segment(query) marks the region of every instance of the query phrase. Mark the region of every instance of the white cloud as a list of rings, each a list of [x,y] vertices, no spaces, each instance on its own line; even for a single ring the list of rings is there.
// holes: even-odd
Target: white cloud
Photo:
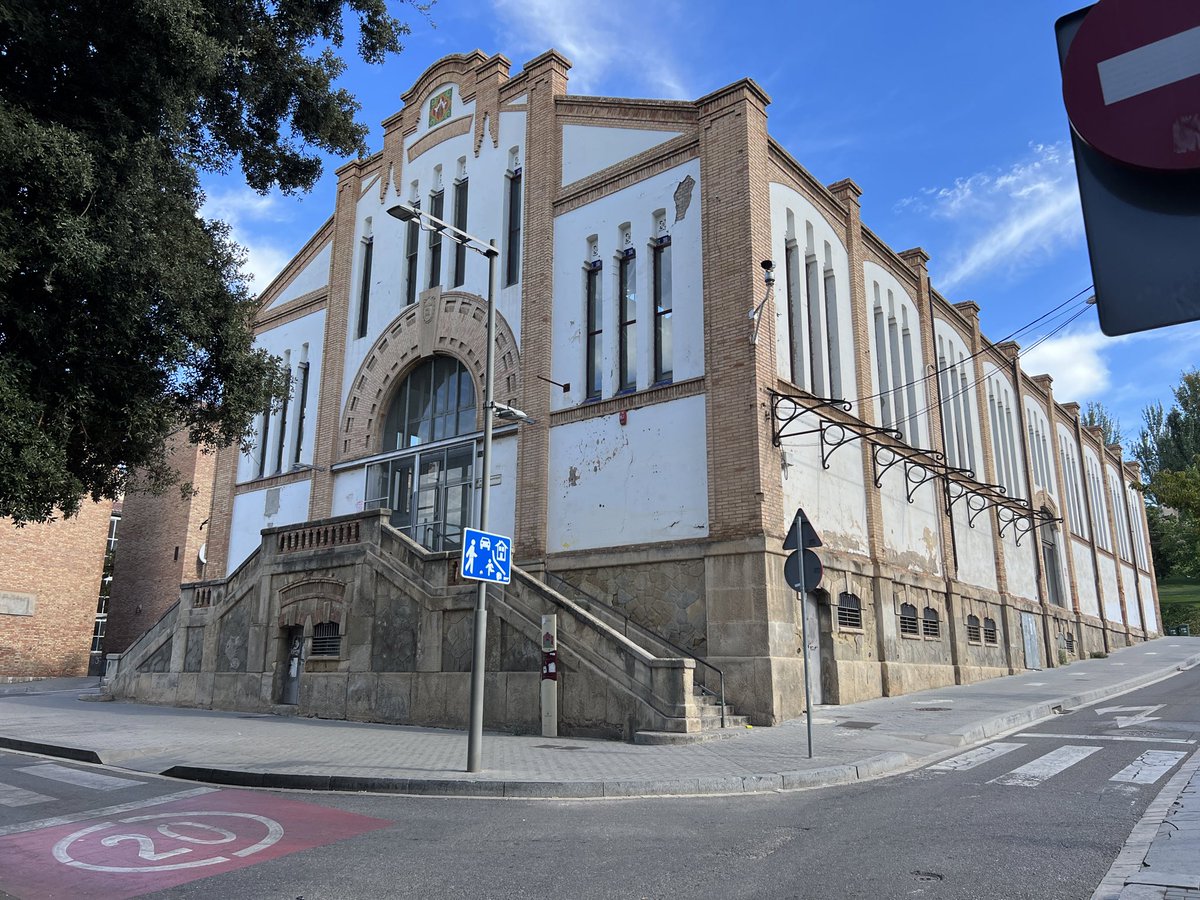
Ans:
[[[692,97],[685,80],[672,62],[664,56],[666,46],[661,39],[662,21],[656,30],[631,28],[629,24],[643,19],[645,5],[631,0],[610,0],[601,7],[578,0],[492,0],[505,45],[521,53],[537,55],[552,47],[565,55],[573,64],[570,74],[572,93],[585,94],[603,93],[602,84],[619,71],[636,71],[645,84],[658,87],[653,93],[661,97],[679,99]],[[673,4],[663,1],[655,9],[655,17],[673,13]]]
[[[233,239],[248,252],[242,271],[251,279],[251,288],[256,292],[263,290],[281,271],[294,254],[267,235],[276,233],[278,224],[289,220],[291,211],[286,200],[272,194],[262,195],[244,186],[228,189],[207,192],[201,213],[205,218],[222,220],[229,225]]]
[[[1083,226],[1072,157],[1062,144],[1044,145],[1031,145],[1031,156],[1003,170],[984,172],[958,179],[949,187],[926,189],[920,196],[907,198],[897,205],[953,224],[960,243],[948,251],[948,265],[936,280],[941,289],[950,290],[987,274],[1020,272],[1035,261],[1048,258],[1083,235]]]
[[[1067,333],[1049,338],[1035,347],[1030,343],[1030,349],[1021,353],[1021,368],[1029,374],[1049,373],[1054,379],[1053,386],[1055,397],[1063,401],[1074,400],[1102,399],[1111,382],[1111,370],[1104,354],[1121,341],[1107,336],[1093,326],[1085,330]]]

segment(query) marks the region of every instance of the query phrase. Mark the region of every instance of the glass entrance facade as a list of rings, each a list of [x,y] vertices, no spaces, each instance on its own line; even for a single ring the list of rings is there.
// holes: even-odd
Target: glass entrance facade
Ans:
[[[473,522],[476,405],[473,382],[467,370],[453,357],[435,356],[417,366],[396,391],[385,421],[384,452],[395,451],[394,457],[367,466],[363,508],[391,508],[391,523],[430,550],[447,551],[462,549],[462,529]],[[465,441],[454,439],[470,435]]]

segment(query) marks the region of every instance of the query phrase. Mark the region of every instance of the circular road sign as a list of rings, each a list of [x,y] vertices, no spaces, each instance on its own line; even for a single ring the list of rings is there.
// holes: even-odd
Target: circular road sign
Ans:
[[[1067,53],[1063,69],[1064,102],[1073,127],[1084,141],[1105,155],[1128,165],[1157,170],[1200,170],[1200,3],[1181,0],[1101,0],[1086,14]]]

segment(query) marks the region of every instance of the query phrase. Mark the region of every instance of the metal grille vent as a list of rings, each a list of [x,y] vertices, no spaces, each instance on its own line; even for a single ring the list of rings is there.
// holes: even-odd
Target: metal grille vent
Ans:
[[[334,622],[327,622],[314,625],[311,652],[310,656],[338,656],[340,652],[340,641],[341,637],[338,631],[338,624]]]

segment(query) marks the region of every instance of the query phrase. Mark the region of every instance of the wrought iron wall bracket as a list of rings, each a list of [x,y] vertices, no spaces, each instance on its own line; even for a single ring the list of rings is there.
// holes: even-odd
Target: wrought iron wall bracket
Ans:
[[[784,394],[771,390],[772,439],[773,445],[779,447],[783,438],[816,433],[821,429],[789,432],[787,429],[804,413],[816,411],[825,408],[835,408],[849,413],[852,407],[850,402],[842,399],[811,397],[798,397]],[[802,405],[810,403],[814,405]]]
[[[899,449],[876,443],[873,448],[872,458],[875,475],[874,482],[876,488],[882,488],[882,478],[891,467],[903,460],[907,501],[912,505],[915,491],[931,478],[939,477],[941,465],[916,460],[916,456],[931,457],[936,461],[944,458],[936,451],[919,448],[905,448]],[[881,460],[882,455],[891,455],[886,463]]]
[[[1043,526],[1058,523],[1064,520],[1060,517],[1056,517],[1031,510],[1018,512],[1008,507],[1003,507],[1009,514],[1008,518],[998,511],[998,517],[1001,522],[999,535],[1002,539],[1010,524],[1013,528],[1015,537],[1015,545],[1019,547],[1021,538]]]
[[[822,422],[819,430],[822,447],[822,462],[825,469],[830,468],[828,461],[834,451],[840,447],[856,440],[861,440],[874,435],[885,434],[899,439],[899,432],[893,429],[874,427],[869,426],[853,430],[847,426],[834,422]],[[835,432],[837,436],[831,437],[829,432]]]

